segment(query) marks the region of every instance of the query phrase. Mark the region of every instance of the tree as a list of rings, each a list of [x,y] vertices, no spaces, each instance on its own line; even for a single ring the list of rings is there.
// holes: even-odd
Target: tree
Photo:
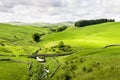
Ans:
[[[60,27],[54,28],[50,28],[50,31],[55,32],[59,32],[63,31],[67,29],[67,26],[62,26]]]
[[[75,26],[78,27],[82,27],[90,25],[98,24],[108,22],[115,22],[115,20],[113,19],[98,19],[94,20],[83,20],[75,22]]]
[[[34,33],[36,34],[32,34],[34,35],[32,36],[34,41],[37,42],[41,41],[40,40],[40,34],[38,33]]]

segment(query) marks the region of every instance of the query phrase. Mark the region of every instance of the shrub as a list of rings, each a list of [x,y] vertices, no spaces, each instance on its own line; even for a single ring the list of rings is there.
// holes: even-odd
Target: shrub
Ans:
[[[40,40],[40,34],[38,33],[34,33],[36,34],[32,34],[34,35],[32,36],[34,41],[37,42],[41,41]]]
[[[80,61],[81,63],[84,62],[83,58],[80,58]]]
[[[92,72],[93,70],[93,68],[91,67],[86,68],[85,66],[82,68],[83,72]]]
[[[0,43],[0,46],[5,46],[5,44],[4,43]]]
[[[65,52],[71,53],[72,51],[72,50],[71,46],[67,45],[64,44],[63,41],[61,41],[56,45],[52,46],[48,48],[44,48],[41,50],[43,54],[44,53],[48,53],[46,52],[51,53],[67,53]]]
[[[57,46],[59,47],[57,48],[61,48],[64,47],[64,44],[62,40],[61,42],[59,42]]]
[[[72,76],[71,78],[70,73],[66,72],[61,74],[57,77],[57,80],[72,80]]]
[[[85,72],[87,70],[86,67],[84,67],[81,69]]]
[[[39,42],[40,41],[40,37],[46,34],[44,33],[40,33],[42,34],[36,33],[32,35],[32,37],[35,42]]]
[[[77,69],[76,65],[72,64],[70,66],[70,71],[73,71]]]
[[[72,50],[69,48],[72,48],[68,45],[66,45],[61,48],[59,49],[63,51],[70,52]]]
[[[57,28],[57,30],[55,31],[59,32],[64,31],[67,27],[68,26],[64,26]]]
[[[63,31],[67,29],[67,26],[62,26],[60,27],[54,28],[50,28],[50,31],[55,32],[59,32]]]
[[[71,46],[67,45],[64,44],[62,40],[61,42],[58,43],[57,48],[60,48],[58,49],[65,52],[69,52],[72,51]]]
[[[65,76],[65,80],[71,80],[71,76],[67,74]]]
[[[90,66],[87,70],[87,72],[92,72],[93,70],[92,66],[91,68]]]
[[[100,65],[100,63],[98,62],[96,63],[95,64],[94,62],[93,67],[99,67]]]

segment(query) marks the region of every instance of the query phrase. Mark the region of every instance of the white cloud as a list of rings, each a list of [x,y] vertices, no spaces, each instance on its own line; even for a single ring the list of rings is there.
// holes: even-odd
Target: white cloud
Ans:
[[[84,0],[13,0],[0,0],[0,21],[3,22],[13,21],[26,22],[54,22],[69,21],[73,21],[81,19],[87,19],[104,18],[116,18],[114,19],[120,20],[119,18],[120,14],[120,8],[119,10],[120,5],[120,1],[118,0]]]

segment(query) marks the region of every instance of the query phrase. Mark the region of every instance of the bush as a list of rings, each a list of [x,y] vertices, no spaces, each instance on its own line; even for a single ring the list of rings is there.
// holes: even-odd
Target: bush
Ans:
[[[40,37],[46,34],[44,33],[40,33],[42,34],[36,33],[32,35],[32,37],[35,42],[39,42],[40,41]]]
[[[57,30],[55,31],[59,32],[64,31],[67,27],[68,26],[64,26],[57,28]]]
[[[82,63],[86,60],[84,58],[80,58],[80,62]]]
[[[86,67],[84,67],[81,69],[85,72],[87,70]]]
[[[4,43],[0,43],[0,46],[5,46],[5,44]]]
[[[51,28],[50,27],[50,31],[55,32],[59,32],[63,31],[67,29],[67,26],[61,26],[63,27]]]
[[[40,40],[40,34],[38,33],[34,33],[36,34],[32,34],[34,35],[32,36],[34,41],[37,42],[41,41]]]
[[[58,53],[71,52],[72,50],[71,46],[67,45],[64,44],[63,41],[61,41],[56,45],[52,46],[46,50],[48,51],[46,52],[53,52],[51,53],[55,52],[53,53]],[[44,49],[44,51],[45,51],[45,50]]]
[[[70,66],[70,71],[75,71],[77,69],[76,65],[72,64]]]
[[[53,54],[60,53],[69,53],[67,54],[72,53],[72,49],[70,45],[66,45],[62,42],[64,41],[60,41],[59,43],[53,46],[45,48],[44,46],[39,53],[53,53],[51,54],[55,53]]]
[[[57,48],[61,48],[64,47],[64,44],[62,40],[61,42],[59,42],[57,46],[59,47]]]
[[[71,73],[66,72],[61,74],[57,77],[57,80],[72,80],[72,78],[69,74]]]
[[[65,80],[71,80],[71,76],[67,74],[65,76]]]
[[[63,51],[70,52],[72,50],[69,48],[72,48],[68,45],[63,46],[62,48],[58,48]]]
[[[92,72],[93,70],[92,66],[91,68],[90,66],[87,70],[87,72]]]
[[[83,72],[92,72],[93,70],[93,68],[91,67],[86,68],[85,66],[82,68]]]
[[[60,48],[58,49],[65,52],[69,52],[72,51],[71,46],[67,45],[64,44],[62,40],[61,42],[58,43],[57,48]]]

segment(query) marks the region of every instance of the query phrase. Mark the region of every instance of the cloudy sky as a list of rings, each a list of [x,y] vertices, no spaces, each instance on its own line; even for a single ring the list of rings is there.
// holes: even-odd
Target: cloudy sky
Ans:
[[[88,19],[105,18],[113,18],[117,20],[118,22],[120,19],[119,20],[120,14],[120,0],[0,0],[0,22],[34,22],[51,22],[51,23],[67,21],[76,21],[82,19]]]

